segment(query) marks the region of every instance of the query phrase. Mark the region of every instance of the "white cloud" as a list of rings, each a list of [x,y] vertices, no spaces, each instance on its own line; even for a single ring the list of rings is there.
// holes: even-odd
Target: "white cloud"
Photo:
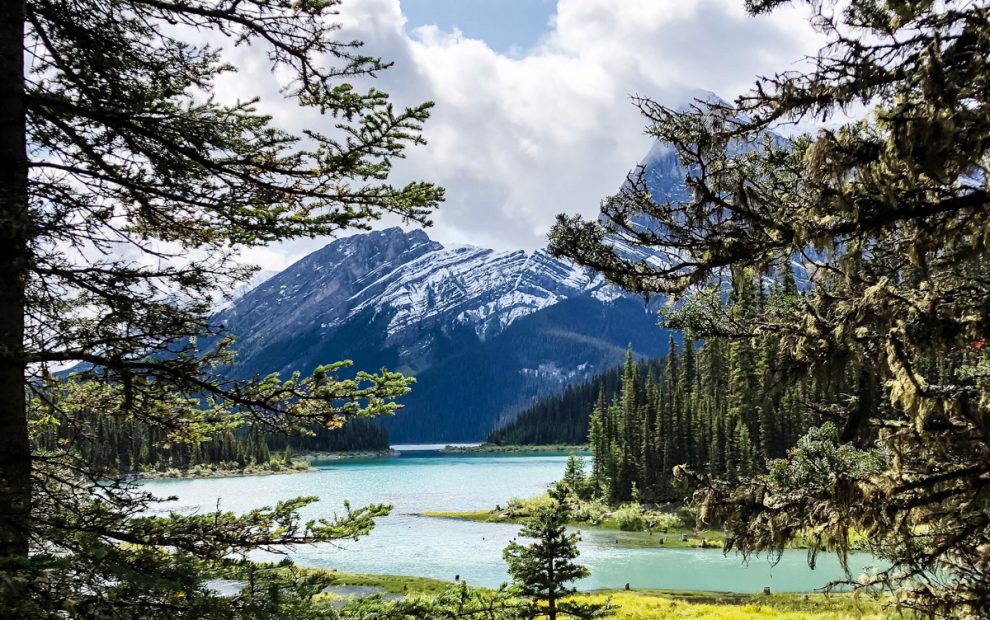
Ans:
[[[547,230],[558,212],[594,214],[601,199],[618,188],[626,173],[650,148],[642,120],[628,98],[641,93],[676,105],[701,88],[729,98],[746,89],[757,75],[793,68],[794,62],[817,49],[819,40],[800,11],[792,9],[756,19],[745,14],[739,0],[560,0],[550,32],[535,48],[509,56],[492,51],[484,42],[427,26],[407,34],[399,0],[346,0],[341,8],[342,36],[365,40],[367,51],[396,63],[375,82],[402,105],[433,99],[437,105],[424,133],[430,145],[410,150],[408,159],[397,165],[395,181],[424,178],[447,187],[447,199],[428,234],[444,243],[469,243],[500,248],[534,248],[544,245]],[[267,268],[280,267],[326,241],[286,244],[277,249],[287,258],[277,262],[270,252],[247,255]],[[285,125],[295,129],[319,119],[302,114],[273,97],[263,103]],[[237,82],[254,84],[268,72],[265,62],[242,69]],[[256,54],[258,50],[239,50],[239,54]]]

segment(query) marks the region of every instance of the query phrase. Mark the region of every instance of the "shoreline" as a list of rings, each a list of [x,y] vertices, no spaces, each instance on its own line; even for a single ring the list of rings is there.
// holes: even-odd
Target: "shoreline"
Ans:
[[[565,455],[570,453],[581,454],[590,454],[590,447],[586,445],[552,444],[531,445],[511,444],[503,445],[485,443],[475,446],[463,446],[447,445],[441,450],[446,453],[459,454],[523,454],[560,453]]]
[[[721,550],[723,543],[723,533],[711,530],[697,531],[684,528],[670,528],[666,531],[657,530],[624,530],[611,523],[592,524],[586,521],[572,521],[567,524],[571,528],[582,530],[594,530],[619,534],[628,537],[636,537],[643,547],[670,548],[687,548]],[[500,523],[522,525],[526,520],[525,516],[506,516],[496,511],[485,511],[446,512],[440,511],[427,511],[414,514],[423,517],[486,523]]]
[[[396,451],[390,449],[385,451],[327,452],[310,452],[294,457],[293,467],[284,466],[274,469],[266,465],[261,466],[255,465],[242,469],[213,469],[205,465],[185,470],[172,469],[161,471],[137,472],[119,475],[119,479],[129,481],[152,480],[179,480],[247,477],[274,475],[285,475],[314,472],[320,469],[313,464],[354,459],[381,458],[398,455]]]
[[[172,470],[126,474],[120,478],[129,481],[152,480],[179,480],[247,477],[273,475],[284,475],[311,472],[318,469],[307,464],[303,467],[286,468],[275,470],[265,468],[240,470],[234,469],[199,470],[195,471],[185,470]]]
[[[578,530],[592,530],[617,534],[616,543],[624,547],[715,550],[719,551],[723,549],[724,531],[711,529],[701,530],[684,527],[677,527],[658,525],[652,527],[646,526],[641,529],[623,529],[612,516],[597,523],[572,520],[567,523],[568,527]],[[455,512],[429,511],[415,513],[416,516],[484,523],[499,523],[521,525],[529,518],[524,514],[508,515],[504,509]],[[809,548],[808,540],[800,534],[787,548],[798,550],[805,550]],[[853,552],[868,552],[868,548],[860,541],[853,540],[849,550]]]
[[[398,456],[400,452],[390,448],[386,450],[371,450],[344,452],[312,452],[300,453],[296,458],[310,463],[319,462],[369,458],[382,458]]]
[[[640,620],[644,618],[670,619],[691,617],[732,618],[784,618],[798,620],[845,620],[851,618],[885,619],[911,617],[883,607],[890,601],[863,597],[851,592],[737,593],[706,590],[688,590],[641,588],[617,589],[608,588],[580,591],[574,597],[584,601],[602,602],[609,597],[617,606],[615,619]],[[297,567],[303,573],[318,573],[331,577],[333,586],[369,588],[368,595],[380,594],[402,598],[411,597],[434,597],[462,583],[427,577],[349,572],[334,569]],[[331,599],[353,599],[357,596],[329,594]],[[477,587],[480,591],[491,591],[491,588]],[[228,578],[237,576],[228,574]]]

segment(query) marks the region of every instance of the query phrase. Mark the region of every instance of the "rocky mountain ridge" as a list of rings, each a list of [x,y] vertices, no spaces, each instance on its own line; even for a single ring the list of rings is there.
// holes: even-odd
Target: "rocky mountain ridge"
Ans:
[[[640,355],[658,355],[666,342],[655,326],[655,313],[642,299],[625,294],[590,271],[541,251],[498,251],[468,246],[445,247],[420,230],[389,229],[337,239],[237,298],[216,317],[237,340],[238,360],[233,372],[240,377],[309,369],[339,359],[353,359],[356,368],[374,369],[386,367],[418,377],[415,392],[405,399],[406,409],[388,424],[395,440],[477,440],[540,395],[550,394],[619,362],[626,347],[631,344]],[[476,386],[475,394],[467,393],[464,386]]]

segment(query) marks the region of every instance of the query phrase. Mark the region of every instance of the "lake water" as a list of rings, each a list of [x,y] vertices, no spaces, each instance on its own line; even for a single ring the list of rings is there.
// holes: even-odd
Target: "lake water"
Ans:
[[[345,498],[355,507],[370,503],[392,503],[392,515],[379,520],[372,534],[359,540],[297,548],[289,554],[298,565],[356,572],[420,576],[451,580],[457,576],[479,586],[497,586],[508,579],[501,552],[518,531],[517,525],[480,523],[416,516],[418,512],[483,510],[507,503],[510,498],[535,496],[544,492],[548,485],[562,476],[566,455],[532,456],[447,455],[420,445],[417,451],[405,451],[397,457],[317,463],[318,471],[298,474],[209,479],[144,481],[141,486],[161,497],[176,496],[178,500],[163,505],[163,510],[197,511],[224,510],[241,512],[298,496],[319,496],[322,500],[306,508],[303,516],[314,517],[340,512]],[[744,564],[738,556],[725,556],[717,550],[655,548],[648,535],[585,529],[582,533],[580,562],[590,567],[591,576],[578,584],[581,589],[612,588],[651,588],[759,592],[766,585],[779,592],[811,591],[843,575],[834,556],[820,556],[816,570],[808,569],[805,551],[788,551],[775,567],[762,558]],[[864,569],[872,563],[870,555],[860,554],[850,559],[853,571]]]

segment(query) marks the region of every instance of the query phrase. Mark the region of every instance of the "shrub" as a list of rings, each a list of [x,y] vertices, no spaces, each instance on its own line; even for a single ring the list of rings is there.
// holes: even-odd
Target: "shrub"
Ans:
[[[581,502],[576,506],[572,513],[573,520],[583,522],[587,522],[593,525],[599,525],[608,515],[609,509],[606,503],[601,499],[596,499],[591,501]]]
[[[685,504],[677,509],[676,513],[682,523],[683,527],[694,529],[697,528],[697,522],[698,512],[697,507]]]
[[[621,530],[626,531],[640,531],[644,529],[644,513],[642,508],[639,504],[633,503],[627,503],[619,507],[613,514],[614,519]]]
[[[648,528],[663,531],[681,529],[687,527],[680,516],[671,513],[653,512],[644,516]]]
[[[514,498],[510,499],[506,508],[506,514],[511,517],[528,517],[534,514],[539,508],[550,505],[551,501],[549,495],[544,495],[525,499]]]

